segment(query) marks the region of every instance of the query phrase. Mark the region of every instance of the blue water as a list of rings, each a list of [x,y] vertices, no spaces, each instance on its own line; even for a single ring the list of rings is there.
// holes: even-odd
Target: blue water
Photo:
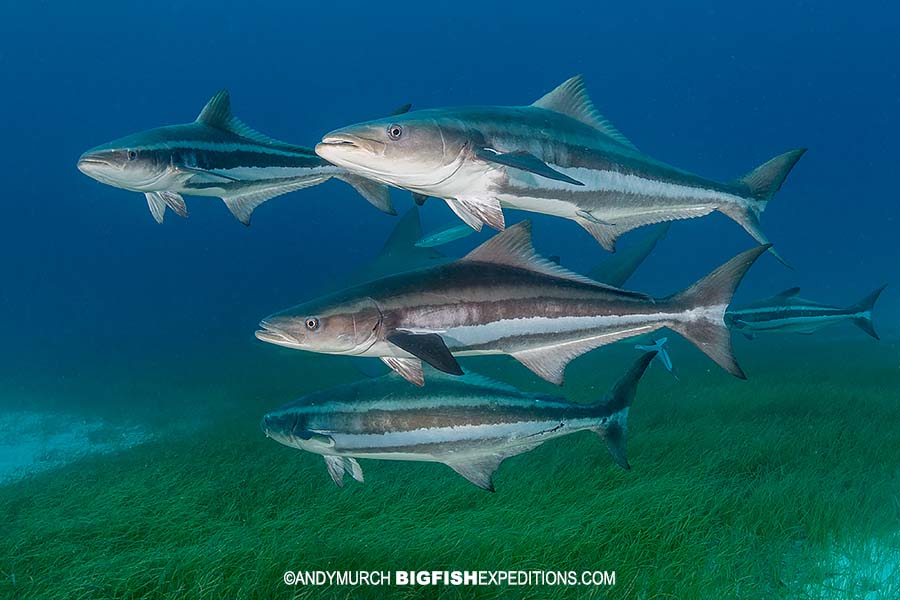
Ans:
[[[86,148],[138,130],[192,120],[210,96],[223,86],[231,91],[235,114],[269,136],[311,146],[330,128],[383,115],[407,101],[421,108],[446,104],[527,104],[573,74],[583,73],[598,108],[642,149],[661,160],[725,181],[790,148],[810,147],[763,217],[763,228],[797,270],[789,271],[767,256],[750,274],[739,296],[746,300],[799,284],[806,295],[840,304],[854,301],[881,283],[898,281],[897,139],[900,134],[900,80],[898,76],[898,10],[882,3],[752,3],[729,8],[716,3],[464,3],[266,3],[197,2],[168,4],[28,2],[0,6],[0,112],[3,116],[4,209],[0,253],[3,371],[21,389],[40,382],[69,383],[115,359],[159,370],[258,344],[251,333],[260,317],[302,299],[331,277],[352,269],[375,253],[395,221],[371,208],[348,187],[335,181],[273,200],[259,209],[249,230],[237,223],[218,199],[188,198],[190,218],[155,224],[141,195],[104,186],[77,172],[74,161]],[[656,294],[674,291],[754,242],[733,222],[717,215],[675,225],[669,238],[630,285]],[[588,269],[604,252],[575,223],[536,217],[536,245],[574,269]],[[434,200],[425,210],[426,230],[453,222],[449,209]],[[880,301],[885,315],[898,307],[896,285]],[[406,193],[394,192],[400,210],[412,205]]]

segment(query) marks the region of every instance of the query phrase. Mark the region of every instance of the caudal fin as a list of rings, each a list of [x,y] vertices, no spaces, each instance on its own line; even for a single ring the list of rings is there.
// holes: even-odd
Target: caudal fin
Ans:
[[[874,328],[872,317],[872,312],[875,303],[886,286],[884,285],[879,288],[848,309],[855,312],[857,316],[853,317],[853,323],[875,339],[881,340]]]
[[[604,409],[601,424],[594,430],[604,441],[614,461],[621,467],[626,470],[630,469],[627,459],[626,451],[627,421],[628,410],[632,403],[636,393],[638,383],[657,353],[653,351],[644,354],[636,360],[631,367],[610,390],[598,406]]]
[[[674,311],[683,316],[672,322],[669,326],[690,341],[720,366],[740,379],[747,379],[732,353],[730,334],[724,319],[725,312],[738,285],[750,267],[771,245],[763,245],[748,250],[736,256],[685,290],[666,299]]]
[[[722,206],[718,209],[737,222],[755,239],[762,244],[769,244],[769,240],[763,232],[759,220],[768,203],[779,189],[794,166],[806,151],[805,147],[789,151],[772,159],[745,175],[732,182],[733,186],[750,201],[745,204],[730,203]],[[786,266],[791,267],[771,246],[769,251]]]

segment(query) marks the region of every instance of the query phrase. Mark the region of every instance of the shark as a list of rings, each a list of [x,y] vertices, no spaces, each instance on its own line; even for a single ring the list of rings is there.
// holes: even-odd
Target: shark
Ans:
[[[505,459],[528,452],[548,441],[582,431],[592,431],[604,442],[615,463],[623,469],[631,469],[626,454],[627,419],[639,382],[655,353],[641,355],[604,397],[593,403],[575,403],[553,396],[523,392],[512,386],[470,372],[455,378],[439,372],[429,374],[429,386],[422,391],[410,388],[396,373],[312,393],[266,414],[260,423],[266,436],[284,445],[323,456],[329,474],[336,485],[343,487],[346,473],[358,482],[365,481],[359,459],[414,461],[443,463],[480,488],[494,492],[493,474]]]
[[[229,92],[222,90],[211,98],[194,122],[155,128],[126,136],[88,150],[78,160],[77,167],[83,173],[104,184],[144,194],[153,218],[162,224],[167,208],[182,217],[188,216],[184,195],[220,197],[234,216],[245,225],[249,225],[253,211],[269,199],[335,178],[350,184],[374,206],[389,214],[395,214],[387,186],[353,174],[318,157],[313,150],[279,141],[252,129],[232,114]]]
[[[416,386],[424,385],[423,361],[439,370],[456,375],[463,374],[455,356],[508,354],[543,379],[561,386],[566,365],[574,358],[601,346],[668,327],[684,336],[724,369],[741,379],[746,377],[732,354],[729,332],[722,317],[745,272],[769,246],[756,246],[736,256],[684,291],[661,299],[603,284],[568,270],[535,253],[531,239],[531,223],[525,220],[492,237],[464,257],[453,262],[393,275],[332,293],[266,317],[255,334],[262,341],[289,348],[326,354],[377,357]]]
[[[315,148],[318,155],[355,173],[412,192],[417,201],[429,196],[443,199],[466,224],[479,231],[484,224],[501,231],[505,226],[504,208],[509,208],[557,216],[577,222],[608,251],[614,251],[617,239],[627,231],[650,224],[701,217],[718,210],[738,223],[760,244],[770,244],[760,225],[760,217],[806,149],[800,148],[783,153],[731,182],[721,183],[667,164],[644,153],[597,111],[586,90],[582,76],[574,76],[528,106],[478,106],[423,109],[344,127],[326,134]],[[770,247],[777,259],[788,263]]]

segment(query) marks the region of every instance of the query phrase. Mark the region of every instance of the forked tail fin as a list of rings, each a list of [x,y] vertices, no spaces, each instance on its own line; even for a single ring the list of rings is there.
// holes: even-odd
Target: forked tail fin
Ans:
[[[614,461],[625,470],[630,469],[627,459],[626,450],[627,424],[628,411],[635,397],[638,383],[657,353],[653,351],[641,355],[609,391],[598,406],[604,409],[600,425],[593,430],[604,440]]]
[[[886,286],[885,284],[848,309],[856,313],[856,315],[853,319],[853,323],[872,337],[876,339],[880,339],[874,327],[872,319],[872,313],[875,303]]]
[[[749,201],[745,204],[730,203],[722,206],[718,209],[737,222],[755,239],[762,244],[768,244],[769,240],[763,232],[759,220],[768,203],[779,189],[794,166],[806,151],[805,147],[789,151],[770,160],[732,183]],[[770,252],[786,266],[791,267],[771,246]]]
[[[747,379],[732,353],[730,334],[724,319],[725,312],[740,282],[750,267],[771,245],[763,245],[748,250],[736,256],[685,290],[664,300],[669,303],[673,311],[682,316],[668,325],[690,341],[720,366],[740,379]]]

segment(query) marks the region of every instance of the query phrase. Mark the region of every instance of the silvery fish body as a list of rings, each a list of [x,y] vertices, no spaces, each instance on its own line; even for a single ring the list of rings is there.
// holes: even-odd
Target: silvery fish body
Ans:
[[[343,128],[327,134],[315,149],[319,155],[358,174],[426,196],[442,197],[459,217],[476,230],[485,224],[501,230],[505,225],[504,207],[558,216],[576,221],[611,252],[620,234],[647,224],[700,217],[718,210],[738,222],[760,243],[769,243],[759,226],[759,216],[805,150],[801,149],[784,153],[731,183],[719,183],[663,163],[643,153],[595,110],[580,77],[571,78],[530,106],[480,106],[421,110]]]
[[[383,211],[394,214],[386,186],[354,175],[317,156],[313,150],[273,139],[252,129],[232,115],[229,94],[223,90],[211,99],[194,122],[156,128],[127,136],[89,150],[79,158],[78,168],[87,175],[105,184],[145,194],[152,216],[161,224],[167,207],[181,216],[188,215],[183,195],[220,197],[237,219],[248,226],[254,208],[273,197],[321,183],[333,177],[341,179],[352,185],[368,200]]]
[[[335,484],[342,486],[345,472],[363,482],[362,470],[356,458],[444,463],[481,488],[493,491],[492,474],[504,459],[533,449],[547,441],[583,430],[594,431],[604,440],[615,462],[625,469],[629,468],[625,450],[628,410],[634,397],[638,382],[655,354],[651,352],[641,356],[602,400],[591,404],[577,404],[555,397],[523,392],[511,386],[473,374],[452,377],[439,373],[430,373],[428,386],[422,391],[411,387],[394,374],[313,393],[267,414],[260,423],[266,435],[285,445],[322,455]]]
[[[848,307],[840,307],[824,304],[799,297],[800,288],[790,288],[774,296],[751,304],[730,309],[726,312],[725,319],[730,328],[741,333],[750,339],[758,332],[792,332],[804,334],[810,334],[830,325],[846,321],[850,321],[875,339],[879,339],[872,321],[872,312],[876,301],[886,286],[882,286],[855,304]]]
[[[422,360],[447,373],[463,373],[454,356],[508,354],[549,382],[562,384],[564,369],[571,359],[600,346],[667,327],[679,332],[729,372],[744,377],[731,352],[728,331],[723,322],[724,311],[741,278],[766,247],[757,247],[738,255],[683,292],[661,299],[605,285],[571,272],[537,255],[531,245],[530,222],[522,222],[493,237],[459,261],[387,277],[351,288],[272,315],[262,321],[256,335],[261,340],[286,347],[322,353],[378,357],[414,384],[423,385]]]

